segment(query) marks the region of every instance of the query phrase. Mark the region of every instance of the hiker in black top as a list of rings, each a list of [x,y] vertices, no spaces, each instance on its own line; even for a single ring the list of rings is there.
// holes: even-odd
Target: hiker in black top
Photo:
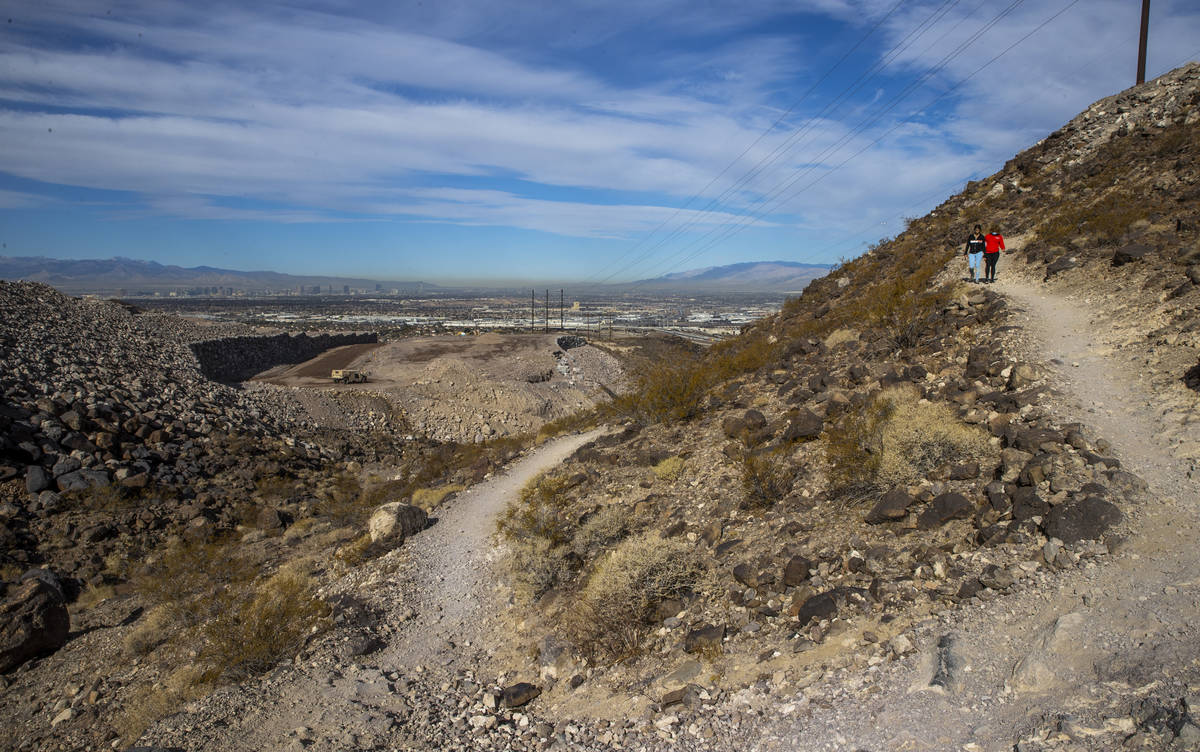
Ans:
[[[976,281],[981,259],[985,249],[985,238],[980,225],[976,225],[973,232],[969,237],[963,253],[967,256],[969,269],[972,283]]]

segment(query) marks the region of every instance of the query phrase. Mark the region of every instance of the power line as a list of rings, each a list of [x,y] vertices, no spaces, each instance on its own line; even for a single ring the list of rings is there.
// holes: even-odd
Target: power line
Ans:
[[[736,194],[738,190],[793,148],[800,138],[811,132],[819,120],[857,92],[892,62],[956,5],[961,0],[944,0],[943,4],[895,45],[876,63],[845,88],[818,113],[797,129],[720,194],[712,199],[694,215],[643,253],[635,260],[597,281],[604,283],[626,270],[643,262],[657,250],[695,225],[706,215],[716,213],[712,210]],[[898,8],[899,2],[886,15],[811,88],[785,114],[792,112],[809,94]],[[675,211],[668,219],[619,258],[624,258],[644,243],[681,213],[699,194],[690,198],[685,206]],[[717,176],[722,176],[784,119],[780,118],[745,151]],[[611,262],[588,280],[594,280],[612,266]],[[705,191],[717,181],[715,177],[701,192]],[[968,17],[978,10],[979,5]]]
[[[690,243],[665,261],[668,265],[697,245],[704,243],[699,252],[687,255],[684,261],[691,259],[749,224],[765,216],[770,210],[756,213],[752,211],[754,205],[762,206],[774,201],[778,206],[780,196],[822,164],[824,160],[838,152],[854,138],[874,125],[884,116],[923,85],[1021,4],[1024,0],[1014,0],[1013,2],[919,77],[911,82],[888,102],[886,106],[864,119],[853,129],[812,159],[809,166],[800,170],[792,177],[779,184],[766,195],[741,212],[737,220],[711,230]],[[885,136],[913,116],[909,116],[885,132]],[[706,238],[717,235],[713,242],[705,243]],[[836,171],[844,162],[825,174]],[[882,137],[871,144],[878,143]]]
[[[993,57],[909,116],[898,121],[877,138],[829,170],[782,201],[776,201],[775,207],[795,198],[835,172],[850,161],[876,145],[902,125],[906,123],[955,91],[980,72],[988,67],[1078,3],[1079,0],[1072,1]],[[672,269],[689,261],[724,240],[748,226],[749,222],[739,220],[739,224],[731,224],[721,234],[695,252],[690,254],[677,263]],[[753,222],[769,213],[769,209],[752,218],[748,221]],[[785,189],[790,188],[799,178],[789,182]]]

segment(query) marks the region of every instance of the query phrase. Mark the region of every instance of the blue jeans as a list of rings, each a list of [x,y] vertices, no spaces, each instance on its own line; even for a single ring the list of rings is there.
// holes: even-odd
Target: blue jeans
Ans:
[[[978,272],[980,265],[982,253],[967,253],[969,269],[973,272]]]

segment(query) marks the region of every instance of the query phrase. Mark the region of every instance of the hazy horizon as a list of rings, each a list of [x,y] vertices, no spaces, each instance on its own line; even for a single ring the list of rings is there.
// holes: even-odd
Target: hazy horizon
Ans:
[[[119,256],[185,266],[283,270],[303,275],[439,280],[571,279],[586,282],[632,281],[687,269],[771,259],[827,264],[858,255],[868,243],[901,231],[905,217],[922,215],[971,180],[986,176],[1093,102],[1133,84],[1140,7],[1120,0],[1062,1],[1011,6],[882,0],[814,0],[798,7],[771,2],[692,4],[674,0],[635,3],[513,2],[487,7],[455,2],[395,7],[360,2],[194,6],[180,0],[135,0],[109,7],[73,0],[10,6],[0,26],[0,255],[98,259]],[[1151,10],[1148,76],[1159,75],[1200,54],[1200,8],[1181,0],[1156,0]]]

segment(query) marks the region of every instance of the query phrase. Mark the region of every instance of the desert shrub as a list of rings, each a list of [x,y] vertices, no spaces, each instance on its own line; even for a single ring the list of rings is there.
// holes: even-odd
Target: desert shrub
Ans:
[[[933,469],[947,462],[979,459],[987,452],[987,436],[980,429],[961,423],[950,405],[921,400],[920,392],[915,386],[905,384],[886,389],[858,410],[850,412],[826,434],[826,457],[829,463],[831,481],[843,490],[878,490],[917,482]]]
[[[282,659],[297,654],[307,637],[329,614],[329,606],[316,597],[311,579],[298,572],[285,569],[253,587],[225,589],[215,597],[222,604],[218,615],[206,623],[202,630],[206,643],[201,653],[201,662],[206,665],[205,677],[213,682],[227,680],[236,681],[271,668]]]
[[[352,567],[358,566],[370,558],[372,547],[372,541],[369,533],[358,537],[336,550],[334,557],[338,560]]]
[[[132,579],[133,589],[150,604],[173,604],[174,612],[181,624],[190,627],[210,617],[218,607],[208,596],[216,588],[240,585],[254,578],[258,568],[234,541],[223,540],[207,542],[179,542],[167,547],[151,557]]]
[[[507,554],[507,564],[510,570],[516,594],[523,600],[530,602],[536,600],[550,590],[570,580],[574,574],[570,561],[566,555],[569,551],[568,547],[552,545],[549,541],[539,538],[533,538],[510,542]]]
[[[267,475],[257,479],[255,483],[255,490],[257,495],[265,499],[286,499],[295,493],[297,485],[295,480],[282,475]]]
[[[176,618],[171,604],[163,604],[155,607],[142,617],[125,637],[123,642],[125,650],[133,656],[144,656],[169,638]]]
[[[501,536],[511,541],[526,541],[532,539],[540,539],[552,546],[559,546],[571,540],[575,527],[569,516],[570,500],[566,493],[570,483],[567,477],[542,474],[532,479],[522,488],[517,499],[507,507],[498,520],[497,531]]]
[[[122,704],[122,710],[113,717],[114,728],[124,743],[131,744],[137,740],[152,723],[178,710],[184,703],[202,696],[212,687],[204,680],[202,668],[194,665],[186,665],[172,672],[164,682],[138,687]]]
[[[653,467],[653,471],[657,478],[670,482],[677,480],[679,478],[686,466],[685,460],[678,456],[673,456],[662,460]]]
[[[1049,246],[1070,246],[1071,242],[1085,236],[1098,246],[1117,243],[1134,222],[1145,217],[1148,211],[1143,201],[1117,193],[1111,193],[1099,200],[1087,205],[1071,204],[1046,219],[1036,229],[1037,239]]]
[[[942,307],[948,302],[950,295],[948,287],[931,287],[933,279],[942,269],[945,259],[932,259],[923,263],[909,274],[882,281],[869,288],[860,304],[865,320],[883,331],[895,347],[903,349],[918,346],[921,337],[928,329]]]
[[[758,508],[770,506],[782,499],[791,491],[795,475],[786,458],[780,456],[778,452],[760,452],[744,451],[740,457],[742,486],[744,495],[743,506],[750,508]]]
[[[597,552],[608,548],[613,544],[625,538],[635,530],[637,525],[629,508],[619,504],[611,504],[600,509],[587,519],[573,538],[572,549],[584,560],[591,559]]]
[[[859,337],[858,333],[852,329],[844,328],[839,328],[827,335],[824,339],[824,344],[828,349],[832,349],[841,344],[857,341]]]
[[[573,641],[591,656],[618,659],[635,654],[656,607],[663,599],[681,597],[698,582],[703,570],[699,556],[689,544],[676,539],[663,539],[653,532],[626,539],[597,564],[581,592],[566,626]]]
[[[610,410],[621,416],[652,423],[685,420],[699,413],[707,390],[714,381],[712,372],[698,359],[681,358],[680,360],[642,369],[633,376],[629,391],[621,395],[610,404]]]
[[[747,331],[741,336],[716,343],[709,349],[705,364],[711,372],[710,381],[714,383],[758,370],[777,358],[783,348],[761,328]]]
[[[450,493],[457,493],[465,488],[460,484],[452,484],[438,488],[422,488],[414,491],[411,498],[411,503],[430,513],[439,506]]]
[[[554,419],[543,424],[536,434],[535,441],[539,443],[551,438],[568,433],[580,432],[596,426],[598,419],[598,412],[594,409],[588,409],[579,411]]]

